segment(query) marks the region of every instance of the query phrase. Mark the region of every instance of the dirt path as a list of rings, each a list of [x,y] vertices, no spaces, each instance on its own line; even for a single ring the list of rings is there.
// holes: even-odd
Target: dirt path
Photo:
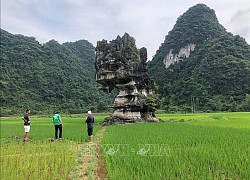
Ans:
[[[71,175],[69,179],[80,180],[90,180],[99,179],[103,180],[104,179],[108,179],[107,177],[107,173],[105,165],[105,162],[100,150],[100,143],[102,138],[103,138],[106,128],[104,126],[94,138],[94,143],[86,143],[79,145],[79,149],[77,161],[77,165],[74,171]]]
[[[107,174],[106,166],[105,165],[105,161],[103,156],[101,152],[100,146],[100,142],[104,135],[106,128],[107,127],[103,127],[101,131],[98,135],[99,135],[97,141],[96,152],[96,156],[95,156],[97,161],[96,168],[96,179],[101,179],[99,180],[108,179]]]

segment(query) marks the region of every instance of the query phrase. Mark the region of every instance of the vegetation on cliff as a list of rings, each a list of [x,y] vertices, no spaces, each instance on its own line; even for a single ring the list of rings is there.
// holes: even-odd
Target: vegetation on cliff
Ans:
[[[167,111],[181,111],[190,112],[195,110],[204,111],[249,111],[249,102],[250,86],[250,47],[243,38],[238,35],[234,36],[230,33],[226,31],[224,27],[220,25],[213,10],[203,4],[199,4],[190,8],[188,11],[178,18],[176,24],[166,37],[153,59],[149,64],[149,72],[154,81],[158,84],[159,88],[158,92],[161,96],[162,104]],[[173,53],[178,53],[180,49],[188,44],[196,44],[195,48],[189,57],[181,61],[175,63],[166,68],[164,64],[164,59],[171,49]]]

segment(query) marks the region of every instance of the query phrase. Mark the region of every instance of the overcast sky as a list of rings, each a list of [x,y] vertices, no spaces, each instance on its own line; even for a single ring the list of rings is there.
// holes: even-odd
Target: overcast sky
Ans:
[[[215,10],[218,20],[227,30],[235,35],[238,34],[246,39],[247,42],[250,43],[250,1],[248,0],[165,0],[1,0],[1,28],[13,34],[22,34],[26,36],[34,36],[41,44],[53,39],[60,43],[69,42],[73,42],[77,40],[84,39],[89,40],[95,47],[97,41],[104,39],[109,41],[115,39],[117,35],[122,36],[126,31],[136,39],[137,48],[146,47],[148,50],[148,59],[150,60],[168,33],[173,27],[178,17],[188,10],[191,7],[199,3],[203,3]]]

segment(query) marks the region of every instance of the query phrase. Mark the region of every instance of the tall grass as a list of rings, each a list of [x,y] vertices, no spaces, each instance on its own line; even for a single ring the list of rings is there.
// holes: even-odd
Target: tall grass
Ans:
[[[10,143],[1,143],[1,178],[6,179],[67,179],[67,177],[74,164],[76,157],[77,147],[75,143],[66,142],[46,143],[22,143],[12,142]]]
[[[51,118],[41,118],[31,117],[31,129],[29,135],[32,141],[27,143],[23,143],[23,122],[20,117],[1,118],[1,137],[0,141],[1,145],[1,179],[69,179],[69,172],[75,168],[77,152],[78,152],[79,143],[88,142],[87,130],[87,126],[85,123],[85,117],[79,118],[63,118],[63,136],[64,140],[60,141],[49,142],[48,139],[54,138],[54,126],[52,123]],[[94,125],[94,138],[97,131],[101,129],[101,125]],[[99,122],[105,118],[102,116],[97,116],[95,121]]]
[[[102,142],[102,152],[104,155],[108,172],[110,179],[250,179],[249,162],[249,150],[250,146],[249,141],[250,137],[249,128],[241,127],[242,118],[235,117],[230,115],[226,118],[217,114],[217,118],[209,119],[204,118],[200,120],[199,119],[188,121],[187,119],[183,122],[176,121],[156,124],[147,123],[119,126],[114,126],[108,127]],[[247,119],[246,126],[250,121],[247,117],[242,119]],[[230,125],[233,121],[235,128]]]

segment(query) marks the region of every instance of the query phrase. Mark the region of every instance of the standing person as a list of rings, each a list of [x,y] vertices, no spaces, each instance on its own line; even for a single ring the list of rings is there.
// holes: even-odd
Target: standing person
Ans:
[[[89,139],[89,140],[92,144],[93,140],[93,128],[94,118],[91,114],[91,111],[88,111],[88,114],[85,121],[87,124],[87,128]]]
[[[58,129],[59,131],[59,137],[61,141],[62,137],[62,125],[63,125],[61,117],[59,113],[61,112],[57,112],[53,115],[52,119],[53,125],[54,123],[55,131],[55,139],[58,139]]]
[[[24,120],[24,140],[22,141],[26,142],[31,140],[29,138],[28,140],[28,135],[30,131],[30,120],[29,115],[31,112],[28,108],[26,111],[26,115],[25,113],[22,117],[23,122]]]

